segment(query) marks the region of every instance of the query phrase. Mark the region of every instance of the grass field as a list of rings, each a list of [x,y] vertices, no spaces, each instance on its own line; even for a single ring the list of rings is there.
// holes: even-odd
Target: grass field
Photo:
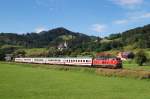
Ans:
[[[123,62],[123,68],[127,69],[138,70],[143,70],[150,71],[150,65],[148,64],[145,65],[144,63],[144,66],[140,66],[133,61],[129,62],[131,61],[125,61],[127,62]]]
[[[150,80],[142,80],[126,78],[112,77],[99,76],[92,72],[76,71],[68,71],[52,69],[40,68],[42,67],[33,68],[31,64],[20,64],[8,63],[0,62],[0,99],[150,99]]]

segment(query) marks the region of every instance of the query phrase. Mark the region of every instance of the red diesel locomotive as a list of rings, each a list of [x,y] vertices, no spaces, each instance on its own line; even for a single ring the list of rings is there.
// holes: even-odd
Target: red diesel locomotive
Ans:
[[[121,62],[120,58],[112,57],[98,57],[100,58],[95,58],[93,59],[93,63],[92,63],[94,67],[100,67],[105,68],[109,68],[113,69],[122,68],[122,60]]]

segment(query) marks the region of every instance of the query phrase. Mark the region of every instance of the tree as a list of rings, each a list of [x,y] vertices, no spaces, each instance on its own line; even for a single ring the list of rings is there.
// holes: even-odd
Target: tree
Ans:
[[[117,34],[110,34],[108,38],[106,39],[112,40],[117,39],[121,37],[121,34],[119,33]]]
[[[20,49],[17,50],[12,54],[16,57],[25,57],[26,52],[24,50]]]
[[[0,60],[4,60],[6,54],[12,54],[15,50],[19,48],[19,47],[11,45],[5,45],[1,47],[0,50]]]
[[[0,50],[0,60],[4,60],[5,54],[3,50],[1,48]]]
[[[136,63],[140,66],[142,66],[146,61],[147,63],[147,58],[145,52],[142,50],[138,51],[136,54],[136,59],[135,57]]]
[[[111,43],[107,42],[103,42],[105,43],[102,43],[100,48],[102,52],[103,51],[107,51],[111,49]]]
[[[129,52],[127,56],[129,59],[134,59],[135,55],[133,52]]]

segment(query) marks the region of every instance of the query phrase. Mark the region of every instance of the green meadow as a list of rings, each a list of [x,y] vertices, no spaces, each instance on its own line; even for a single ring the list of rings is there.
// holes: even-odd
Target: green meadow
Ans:
[[[141,80],[139,79],[130,78],[112,77],[101,76],[94,73],[94,70],[89,71],[84,69],[78,70],[71,70],[69,71],[56,69],[40,68],[45,65],[40,65],[40,67],[36,67],[36,65],[30,64],[22,64],[10,63],[0,62],[0,99],[150,99],[150,80],[148,79]]]

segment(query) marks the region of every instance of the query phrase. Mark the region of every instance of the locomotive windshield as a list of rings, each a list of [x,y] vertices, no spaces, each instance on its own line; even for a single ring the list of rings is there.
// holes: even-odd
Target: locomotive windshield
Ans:
[[[97,56],[96,59],[104,59],[102,60],[111,59],[116,59],[116,57],[112,56]]]

